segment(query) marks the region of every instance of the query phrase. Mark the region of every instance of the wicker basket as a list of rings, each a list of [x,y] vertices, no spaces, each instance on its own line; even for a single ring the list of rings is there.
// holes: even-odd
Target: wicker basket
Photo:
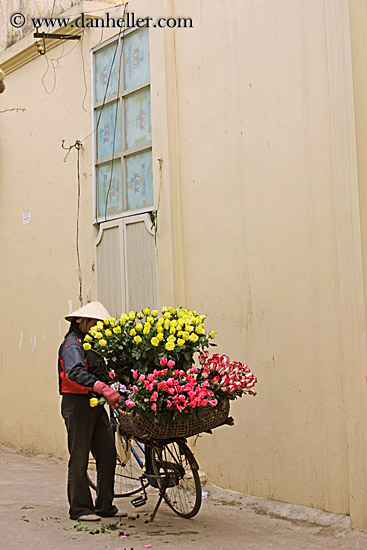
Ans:
[[[205,406],[200,412],[200,419],[193,415],[184,414],[176,417],[175,421],[170,423],[164,421],[157,423],[152,420],[137,415],[133,417],[132,414],[119,410],[119,414],[120,432],[124,435],[135,438],[139,440],[161,440],[175,438],[186,438],[214,428],[219,426],[228,418],[229,410],[229,400],[225,398],[220,400],[216,407]]]

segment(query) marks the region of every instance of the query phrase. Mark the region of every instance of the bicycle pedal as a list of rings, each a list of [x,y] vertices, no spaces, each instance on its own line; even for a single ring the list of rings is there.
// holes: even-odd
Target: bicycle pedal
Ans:
[[[147,498],[143,497],[137,497],[131,500],[131,504],[135,507],[139,507],[145,505],[147,501]]]

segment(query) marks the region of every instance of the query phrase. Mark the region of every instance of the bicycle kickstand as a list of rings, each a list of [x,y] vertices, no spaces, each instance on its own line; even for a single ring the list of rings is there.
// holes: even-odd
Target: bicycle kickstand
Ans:
[[[150,518],[150,522],[154,522],[153,521],[161,503],[164,496],[166,490],[169,485],[169,475],[165,475],[164,478],[162,485],[160,486],[159,493],[159,498],[153,511]]]

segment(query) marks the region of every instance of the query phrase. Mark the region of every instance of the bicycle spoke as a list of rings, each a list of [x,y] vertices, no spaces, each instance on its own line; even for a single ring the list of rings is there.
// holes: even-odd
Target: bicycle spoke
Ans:
[[[150,454],[150,462],[152,470],[155,474],[161,476],[160,484],[161,488],[165,476],[170,475],[170,481],[164,495],[164,499],[174,512],[183,517],[193,517],[199,511],[201,503],[201,486],[196,464],[191,452],[185,443],[181,442],[175,442],[163,446],[162,450],[151,449]]]
[[[117,452],[116,461],[115,474],[114,493],[115,497],[120,497],[133,495],[139,492],[142,487],[140,479],[142,475],[142,471],[145,461],[145,455],[144,446],[136,442],[130,442],[116,432],[116,448]],[[92,456],[88,464],[87,476],[91,487],[96,491],[97,477],[96,464]],[[120,455],[123,460],[120,460]]]

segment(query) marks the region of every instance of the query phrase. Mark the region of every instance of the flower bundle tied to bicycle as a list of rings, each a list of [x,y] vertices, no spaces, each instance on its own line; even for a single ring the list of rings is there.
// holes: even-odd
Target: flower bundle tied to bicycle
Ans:
[[[142,311],[122,314],[120,319],[111,318],[97,324],[84,339],[84,350],[93,349],[115,372],[119,381],[123,400],[120,410],[125,418],[149,421],[150,425],[143,425],[140,431],[151,430],[153,425],[161,424],[166,426],[165,436],[171,437],[172,425],[186,424],[181,436],[185,437],[188,431],[209,429],[218,425],[228,416],[229,401],[246,394],[257,395],[253,388],[257,380],[245,363],[230,361],[229,356],[216,354],[210,357],[207,347],[215,345],[212,341],[217,334],[213,331],[208,333],[205,328],[205,315],[200,315],[195,311],[180,308],[162,307],[160,317],[158,311],[146,308]],[[194,423],[190,428],[187,424]]]

